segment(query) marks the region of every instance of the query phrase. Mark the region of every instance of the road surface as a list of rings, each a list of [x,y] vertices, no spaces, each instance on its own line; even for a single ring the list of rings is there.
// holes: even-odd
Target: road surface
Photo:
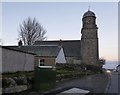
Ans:
[[[112,72],[110,75],[110,83],[109,88],[107,93],[109,93],[106,95],[111,95],[112,93],[115,94],[120,95],[120,74],[117,73],[119,72]]]

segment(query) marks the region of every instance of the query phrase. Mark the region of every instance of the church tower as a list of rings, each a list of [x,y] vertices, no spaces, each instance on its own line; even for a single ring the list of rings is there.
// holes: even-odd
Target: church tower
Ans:
[[[83,24],[81,31],[82,36],[81,37],[81,58],[83,63],[87,65],[99,66],[98,65],[98,61],[99,57],[98,50],[98,28],[96,24],[96,17],[94,13],[92,11],[88,10],[88,11],[84,13],[82,20],[82,24]]]

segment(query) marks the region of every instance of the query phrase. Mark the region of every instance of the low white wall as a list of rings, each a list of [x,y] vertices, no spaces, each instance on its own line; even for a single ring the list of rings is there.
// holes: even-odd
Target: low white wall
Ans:
[[[24,71],[30,71],[34,70],[34,55],[30,54],[17,51],[13,50],[9,50],[9,49],[2,48],[2,71],[3,73],[7,72],[11,72]]]

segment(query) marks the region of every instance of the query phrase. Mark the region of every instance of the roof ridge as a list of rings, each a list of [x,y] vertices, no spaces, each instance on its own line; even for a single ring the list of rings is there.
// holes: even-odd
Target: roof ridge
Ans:
[[[34,41],[37,42],[56,42],[61,41],[59,40],[48,40],[44,41]],[[80,41],[82,40],[60,40],[62,41]]]

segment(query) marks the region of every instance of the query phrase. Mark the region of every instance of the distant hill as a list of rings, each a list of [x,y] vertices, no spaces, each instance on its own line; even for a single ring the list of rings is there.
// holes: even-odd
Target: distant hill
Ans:
[[[106,64],[102,66],[104,67],[102,68],[109,69],[116,69],[116,66],[118,66],[118,61],[106,61]]]

